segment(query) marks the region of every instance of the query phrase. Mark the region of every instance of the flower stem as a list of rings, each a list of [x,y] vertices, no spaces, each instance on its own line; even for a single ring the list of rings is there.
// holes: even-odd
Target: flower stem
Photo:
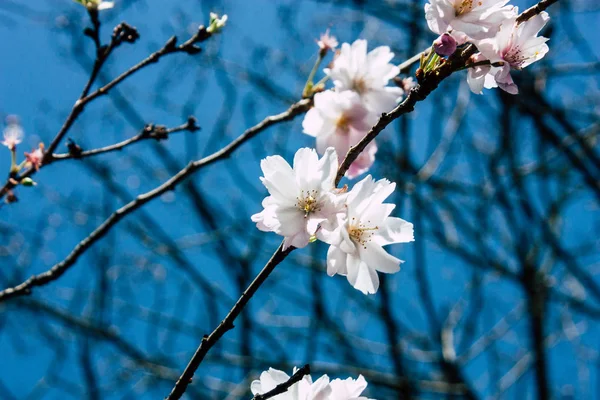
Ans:
[[[304,88],[302,93],[302,97],[305,98],[309,97],[312,93],[312,90],[315,85],[313,84],[313,80],[316,73],[323,59],[323,55],[319,51],[318,57],[311,71],[310,72],[308,77]]]

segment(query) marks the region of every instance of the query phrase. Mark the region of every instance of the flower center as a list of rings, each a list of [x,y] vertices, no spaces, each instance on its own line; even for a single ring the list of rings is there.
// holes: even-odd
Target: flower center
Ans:
[[[301,194],[296,198],[297,202],[295,205],[298,209],[304,212],[306,218],[312,212],[320,210],[320,206],[317,201],[318,193],[316,190],[307,191],[301,190]]]
[[[346,114],[342,114],[338,120],[337,119],[336,125],[337,129],[345,133],[349,132],[349,128],[351,120]]]
[[[363,78],[358,78],[353,81],[353,90],[360,94],[365,94],[368,90],[368,88],[366,83]]]
[[[361,246],[366,249],[366,244],[370,241],[376,230],[378,230],[378,226],[370,227],[358,221],[353,217],[351,222],[347,229],[350,237],[353,241]],[[371,221],[367,221],[368,223]]]
[[[454,8],[455,8],[456,14],[458,16],[467,13],[471,11],[473,7],[473,0],[456,0]],[[481,2],[478,4],[481,5]]]
[[[509,63],[512,68],[520,69],[523,64],[530,58],[535,58],[540,52],[536,52],[530,57],[524,57],[521,51],[520,46],[515,46],[510,49],[503,57],[505,61]]]

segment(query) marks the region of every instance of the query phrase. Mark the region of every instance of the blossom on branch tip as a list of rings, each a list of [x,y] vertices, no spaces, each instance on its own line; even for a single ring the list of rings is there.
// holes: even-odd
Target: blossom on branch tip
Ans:
[[[331,394],[331,389],[328,376],[324,375],[314,382],[309,375],[305,375],[300,381],[292,385],[286,392],[272,397],[273,400],[327,400]],[[272,390],[278,385],[286,382],[291,378],[285,372],[271,368],[269,370],[261,373],[259,380],[254,380],[251,384],[251,390],[254,395],[267,393]],[[296,368],[294,368],[294,373],[296,372]]]
[[[12,151],[17,147],[15,146],[19,144],[23,141],[24,133],[22,127],[17,123],[9,123],[7,127],[3,130],[3,139],[2,144],[7,147]]]
[[[320,49],[325,52],[329,50],[334,50],[338,45],[339,44],[336,37],[332,35],[329,34],[329,29],[327,29],[325,33],[320,35],[320,39],[317,43]]]
[[[414,241],[413,225],[407,221],[394,217],[389,217],[396,205],[382,202],[395,190],[395,184],[383,179],[375,182],[369,175],[353,187],[346,197],[346,212],[337,215],[337,224],[332,224],[333,228],[324,227],[317,233],[317,237],[330,245],[327,255],[327,273],[331,276],[338,274],[346,276],[350,284],[355,288],[366,294],[372,294],[377,292],[379,285],[378,271],[385,273],[395,273],[399,271],[399,265],[402,261],[386,252],[382,246],[390,244]]]
[[[449,32],[459,44],[463,44],[470,39],[477,40],[493,37],[496,33],[502,21],[515,16],[516,12],[513,6],[506,6],[509,0],[430,0],[425,6],[425,12],[427,23],[431,31],[439,35]]]
[[[83,5],[89,9],[94,10],[99,10],[97,11],[108,9],[110,9],[114,7],[114,2],[112,1],[94,0],[73,0],[76,2]]]
[[[480,94],[483,88],[491,88],[498,87],[511,94],[518,94],[518,88],[510,74],[511,70],[519,70],[543,58],[549,49],[546,43],[548,38],[536,36],[549,20],[549,13],[543,12],[526,21],[518,24],[515,17],[503,22],[495,38],[478,41],[476,45],[480,53],[471,59],[475,62],[488,60],[490,65],[479,66],[474,68],[470,68],[467,79],[472,92]]]
[[[378,120],[377,115],[369,111],[362,102],[360,97],[356,92],[350,91],[336,92],[332,90],[315,94],[314,101],[314,107],[307,112],[302,124],[304,133],[316,138],[316,147],[318,152],[323,153],[328,147],[335,147],[339,160],[343,160],[350,148],[358,143]],[[347,172],[347,177],[352,178],[367,171],[373,163],[377,148],[373,140]]]
[[[209,23],[209,27],[207,28],[207,32],[214,34],[219,33],[225,25],[228,19],[228,17],[226,14],[221,17],[220,18],[218,14],[210,12],[210,16]]]
[[[38,148],[34,150],[30,153],[25,152],[24,154],[26,159],[27,164],[29,167],[33,167],[37,170],[39,170],[40,166],[42,165],[42,161],[44,154],[43,149],[44,151],[44,147],[43,143],[40,143]]]
[[[399,67],[390,62],[394,55],[388,46],[380,46],[367,53],[367,40],[356,40],[353,44],[343,43],[340,51],[333,62],[333,66],[324,70],[333,81],[336,91],[343,91],[350,90],[359,94],[366,107],[371,111],[378,114],[392,110],[403,95],[402,88],[386,86],[390,80],[400,73]]]
[[[267,197],[261,202],[265,210],[252,216],[252,221],[257,224],[257,228],[263,231],[272,231],[284,237],[284,250],[291,246],[299,248],[306,246],[314,236],[321,223],[329,219],[334,219],[336,214],[343,208],[343,197],[333,193],[334,182],[338,166],[337,157],[334,148],[328,148],[320,160],[314,149],[304,148],[298,150],[294,158],[293,169],[281,156],[271,156],[261,160],[261,166],[264,176],[260,179],[271,195]]]

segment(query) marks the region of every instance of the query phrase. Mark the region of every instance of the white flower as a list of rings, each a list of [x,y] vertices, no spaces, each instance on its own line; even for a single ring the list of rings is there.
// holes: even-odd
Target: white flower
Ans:
[[[220,32],[224,27],[225,26],[228,19],[228,15],[224,15],[220,18],[219,15],[211,12],[209,15],[210,16],[209,21],[209,27],[207,28],[207,32],[215,34]]]
[[[329,29],[327,29],[325,33],[320,35],[320,39],[321,40],[317,41],[317,44],[321,50],[326,52],[326,51],[335,49],[338,45],[339,44],[336,37],[332,35],[329,34]]]
[[[281,156],[271,156],[261,160],[261,167],[264,174],[261,180],[271,195],[267,197],[261,202],[265,210],[252,216],[252,221],[256,222],[258,229],[265,231],[271,231],[284,236],[284,250],[291,246],[299,248],[306,246],[315,234],[321,222],[333,217],[343,206],[343,197],[333,194],[334,182],[338,166],[337,157],[333,148],[327,149],[323,157],[319,159],[315,149],[303,148],[297,151],[293,163],[293,169]]]
[[[336,379],[331,381],[330,384],[332,391],[332,393],[329,399],[332,400],[370,400],[365,397],[359,395],[367,388],[367,383],[363,376],[359,375],[358,379],[347,378],[346,380]]]
[[[390,62],[394,55],[387,46],[378,47],[367,54],[367,40],[356,40],[353,44],[343,43],[339,54],[334,60],[332,68],[323,70],[332,78],[336,91],[352,90],[359,94],[368,109],[377,114],[389,111],[394,108],[403,93],[402,89],[395,87],[387,87],[388,81],[398,75],[400,69]]]
[[[94,0],[74,0],[74,1],[83,5],[90,9],[101,10],[109,9],[114,7],[114,2],[110,1]]]
[[[16,147],[16,145],[22,142],[24,134],[22,127],[16,123],[11,123],[3,130],[3,139],[2,144],[12,150]]]
[[[312,379],[309,375],[305,375],[302,380],[290,387],[287,392],[272,397],[273,400],[328,400],[332,390],[329,384],[329,379],[326,374],[313,383]],[[254,395],[259,394],[263,394],[273,389],[278,385],[287,382],[290,377],[282,371],[271,368],[261,374],[259,380],[256,380],[251,383],[251,390]],[[296,372],[296,368],[294,368],[294,373]]]
[[[499,87],[509,93],[518,94],[518,89],[510,74],[511,69],[519,70],[543,58],[549,49],[546,43],[549,39],[536,36],[549,20],[549,16],[545,11],[520,24],[517,24],[515,18],[510,19],[503,22],[497,34],[494,38],[479,41],[476,45],[481,53],[475,56],[471,61],[475,62],[488,59],[491,63],[503,63],[503,66],[481,66],[474,68],[470,68],[467,79],[472,92],[481,94],[483,87],[490,88]]]
[[[440,35],[447,32],[451,33],[453,37],[457,40],[458,44],[462,44],[470,39],[477,40],[493,37],[503,21],[514,16],[515,12],[512,6],[505,6],[509,0],[429,0],[430,2],[425,5],[426,20],[431,31]]]
[[[315,94],[314,101],[314,106],[306,115],[302,124],[304,133],[316,138],[316,148],[319,153],[323,153],[326,148],[334,146],[340,160],[344,158],[350,148],[359,142],[377,121],[377,116],[369,111],[362,103],[359,95],[352,91],[335,92],[331,90]],[[377,149],[376,145],[373,140],[347,172],[347,177],[352,178],[366,172],[373,163]]]
[[[377,292],[379,285],[377,271],[385,273],[395,273],[399,271],[399,265],[402,261],[386,252],[382,246],[395,243],[409,242],[414,240],[412,224],[399,218],[389,216],[396,205],[382,203],[393,191],[396,185],[384,179],[375,182],[370,175],[354,186],[347,195],[346,202],[346,213],[337,215],[337,225],[332,229],[325,225],[317,234],[318,238],[331,245],[327,255],[327,273],[331,276],[336,274],[345,275],[352,286],[366,294]]]

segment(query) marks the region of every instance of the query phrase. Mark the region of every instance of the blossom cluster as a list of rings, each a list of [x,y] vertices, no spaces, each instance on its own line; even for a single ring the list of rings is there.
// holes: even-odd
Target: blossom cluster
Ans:
[[[322,155],[328,147],[334,147],[340,161],[346,155],[349,149],[360,141],[377,121],[380,115],[393,109],[404,93],[402,88],[388,85],[389,81],[399,74],[399,67],[391,63],[394,54],[388,46],[380,46],[367,53],[367,41],[358,39],[351,44],[343,43],[340,50],[336,55],[330,68],[325,68],[324,73],[333,81],[334,89],[314,94],[314,106],[306,115],[302,123],[304,133],[316,138],[316,149]],[[374,162],[377,149],[376,142],[372,141],[365,150],[353,163],[347,172],[347,177],[353,178],[367,171]],[[325,34],[318,43],[322,50],[335,48],[338,44],[335,38]]]
[[[286,392],[273,397],[274,400],[370,400],[366,397],[360,395],[366,389],[367,383],[361,374],[357,379],[349,378],[344,380],[338,379],[330,380],[327,375],[323,375],[317,380],[313,382],[311,376],[306,374],[303,379],[291,386]],[[262,373],[259,380],[256,380],[251,383],[251,390],[254,395],[267,393],[272,390],[278,385],[287,382],[290,378],[285,372],[271,368],[269,370]],[[296,372],[296,368],[294,368],[294,373]]]
[[[330,245],[327,255],[327,273],[331,276],[337,274],[345,276],[353,287],[366,294],[376,293],[380,284],[377,272],[390,273],[398,272],[402,261],[386,252],[382,246],[413,241],[413,224],[390,215],[396,206],[383,202],[395,190],[395,184],[383,179],[376,181],[369,175],[354,185],[351,190],[335,188],[335,179],[338,168],[338,159],[334,147],[328,147],[320,159],[314,149],[304,148],[297,151],[291,167],[281,156],[270,156],[261,161],[261,166],[264,176],[260,178],[270,195],[261,202],[264,210],[251,217],[260,230],[274,232],[284,237],[284,250],[291,246],[302,248],[312,241],[318,239]]]
[[[473,43],[479,52],[471,57],[467,80],[471,90],[480,95],[483,89],[497,87],[511,94],[518,94],[518,89],[511,76],[511,70],[519,70],[543,58],[549,49],[546,43],[548,39],[537,35],[549,20],[547,12],[542,12],[523,22],[518,21],[518,8],[507,4],[509,0],[430,0],[425,6],[425,12],[428,25],[433,32],[441,36],[433,43],[433,50],[440,56],[450,56],[458,46],[467,43]]]

